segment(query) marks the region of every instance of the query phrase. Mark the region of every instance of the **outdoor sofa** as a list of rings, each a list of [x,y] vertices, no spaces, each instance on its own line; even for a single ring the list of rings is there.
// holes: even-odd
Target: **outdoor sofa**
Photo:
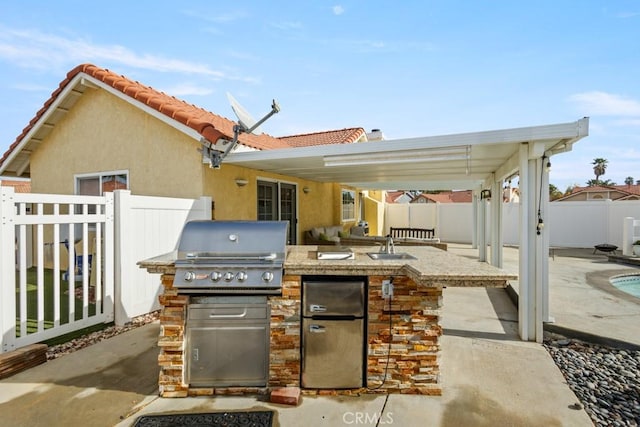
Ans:
[[[366,246],[383,245],[386,241],[386,236],[365,236],[352,234],[350,231],[345,231],[342,226],[319,227],[315,227],[304,232],[303,239],[305,245],[313,245],[324,246],[329,245],[352,246]],[[429,238],[401,237],[393,239],[395,246],[432,246],[442,250],[447,250],[447,244],[440,242],[440,239],[435,237]]]

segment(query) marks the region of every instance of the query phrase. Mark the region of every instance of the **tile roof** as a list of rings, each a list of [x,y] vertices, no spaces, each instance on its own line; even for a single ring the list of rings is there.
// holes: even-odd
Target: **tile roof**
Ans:
[[[423,193],[417,196],[411,203],[416,203],[418,199],[423,198],[430,200],[434,202],[447,203],[467,203],[473,201],[473,195],[471,190],[464,190],[460,191],[445,191],[438,193]]]
[[[406,191],[399,190],[397,191],[386,191],[385,198],[386,203],[396,203],[397,200],[401,197],[405,195],[411,199],[413,198],[409,193],[408,195]]]
[[[367,135],[363,128],[345,128],[347,129],[334,130],[304,134],[281,137],[277,138],[285,142],[292,147],[302,147],[319,145],[340,144],[345,144],[357,142]]]
[[[98,80],[130,97],[191,128],[208,140],[214,142],[221,137],[232,139],[234,122],[145,85],[108,70],[89,64],[81,64],[70,71],[35,116],[11,145],[8,150],[0,160],[0,165],[38,122],[70,83],[78,74],[83,73]],[[239,139],[241,144],[260,150],[291,147],[279,139],[266,134],[257,135],[243,134]]]
[[[85,64],[77,67],[67,75],[67,80],[72,79],[78,72],[83,72],[109,85],[127,95],[145,104],[163,114],[195,130],[210,141],[215,142],[220,136],[230,139],[233,135],[233,121],[161,92],[108,70],[100,68],[90,64]],[[266,134],[257,135],[243,134],[239,139],[241,144],[258,149],[284,148],[288,147],[275,138]]]
[[[194,130],[207,140],[215,143],[219,138],[232,139],[235,122],[186,102],[109,70],[101,68],[91,64],[81,64],[70,71],[45,103],[19,135],[0,159],[1,166],[47,112],[75,78],[81,74],[91,77],[155,110],[164,115]],[[283,148],[291,148],[318,145],[354,143],[366,138],[366,134],[363,128],[352,128],[333,131],[321,132],[283,137],[278,138],[264,133],[259,135],[241,134],[239,138],[240,144],[258,150],[267,150]]]
[[[634,184],[630,185],[624,184],[622,185],[616,185],[604,186],[600,185],[596,186],[586,186],[582,187],[578,186],[573,187],[572,192],[553,201],[563,201],[579,194],[584,193],[613,192],[617,192],[623,194],[618,200],[626,199],[630,196],[640,196],[640,184]]]
[[[10,180],[0,179],[0,186],[9,186],[13,187],[16,193],[31,193],[31,182],[22,180]]]

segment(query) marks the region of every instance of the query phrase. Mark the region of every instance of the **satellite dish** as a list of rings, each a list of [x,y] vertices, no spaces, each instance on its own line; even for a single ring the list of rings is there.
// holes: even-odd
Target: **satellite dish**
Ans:
[[[202,151],[210,160],[210,167],[216,169],[220,168],[223,159],[228,155],[238,142],[239,134],[246,133],[254,134],[261,124],[263,123],[273,115],[279,112],[280,108],[278,104],[274,99],[272,103],[271,110],[262,118],[256,122],[252,117],[229,92],[227,95],[228,99],[234,112],[238,118],[238,124],[233,127],[234,136],[232,141],[225,140],[224,143],[229,145],[224,152],[222,152],[212,148],[212,143],[205,140],[201,142],[203,146]]]
[[[246,131],[254,126],[255,126],[257,122],[251,115],[231,94],[232,93],[227,92],[227,97],[232,109],[237,117],[238,118],[238,122],[242,127],[245,132],[250,133],[257,134],[264,132],[257,126],[250,132]]]

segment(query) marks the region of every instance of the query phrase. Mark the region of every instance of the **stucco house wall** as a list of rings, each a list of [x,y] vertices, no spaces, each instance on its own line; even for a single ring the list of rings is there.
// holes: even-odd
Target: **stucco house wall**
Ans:
[[[202,168],[196,142],[180,132],[141,110],[102,90],[91,90],[86,92],[75,106],[31,155],[32,192],[74,194],[75,175],[124,170],[129,174],[129,188],[134,194],[175,197],[196,198],[203,195]]]
[[[133,194],[185,198],[211,197],[214,204],[213,217],[217,219],[235,219],[254,220],[257,216],[257,180],[282,182],[297,185],[298,243],[302,242],[302,233],[311,227],[341,224],[341,185],[333,183],[321,183],[224,164],[220,169],[213,169],[203,162],[198,142],[157,118],[106,91],[95,89],[87,91],[31,155],[32,192],[72,195],[75,191],[75,176],[83,174],[94,174],[99,172],[124,171],[128,172],[129,188]],[[234,182],[238,177],[248,181],[242,188]],[[345,230],[354,223],[344,223]]]

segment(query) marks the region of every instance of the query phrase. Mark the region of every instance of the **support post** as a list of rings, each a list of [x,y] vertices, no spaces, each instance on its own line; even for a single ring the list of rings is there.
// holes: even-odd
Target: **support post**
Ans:
[[[549,246],[548,229],[544,223],[548,213],[548,174],[543,153],[538,145],[531,147],[527,144],[523,144],[519,151],[521,200],[520,207],[519,286],[519,330],[521,338],[526,341],[532,341],[543,342],[543,322],[549,319],[548,306],[548,251]]]
[[[521,339],[525,341],[529,341],[529,325],[530,321],[529,308],[530,304],[529,289],[529,266],[528,251],[530,234],[529,231],[531,221],[529,217],[530,213],[531,192],[529,183],[530,179],[529,175],[528,158],[528,144],[521,144],[519,152],[519,164],[520,210],[519,233],[520,240],[519,245],[519,259],[518,322],[519,334]]]
[[[472,196],[472,218],[473,222],[472,239],[472,248],[477,250],[478,246],[478,237],[479,221],[478,214],[479,216],[478,210],[479,212],[478,206],[479,202],[478,191],[473,191]]]
[[[491,193],[492,191],[492,198],[490,215],[491,223],[491,264],[498,268],[502,268],[503,262],[503,238],[502,209],[503,205],[502,194],[502,180],[492,181]]]
[[[2,243],[0,261],[0,307],[3,307],[0,311],[0,353],[7,352],[15,349],[16,343],[16,292],[15,225],[15,211],[14,196],[15,192],[13,187],[3,186],[0,189],[0,245]]]
[[[478,219],[477,223],[478,239],[478,258],[480,262],[486,262],[487,258],[487,247],[486,224],[486,217],[487,205],[488,203],[486,199],[480,199],[478,205]]]

